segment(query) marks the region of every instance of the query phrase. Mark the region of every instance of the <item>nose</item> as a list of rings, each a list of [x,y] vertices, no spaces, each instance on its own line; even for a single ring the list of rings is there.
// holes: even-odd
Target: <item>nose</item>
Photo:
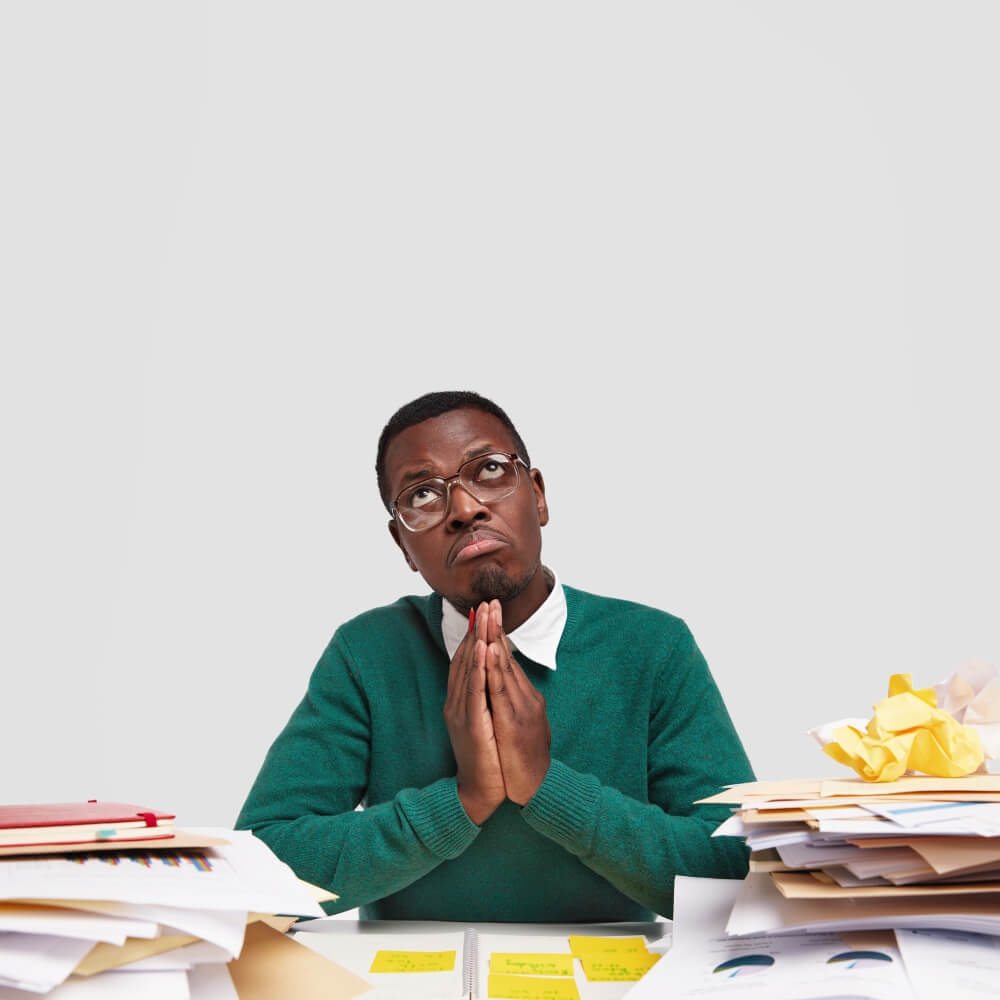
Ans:
[[[489,519],[489,512],[488,507],[473,496],[457,478],[448,484],[449,489],[447,519],[449,526],[455,530],[460,530],[472,521]]]

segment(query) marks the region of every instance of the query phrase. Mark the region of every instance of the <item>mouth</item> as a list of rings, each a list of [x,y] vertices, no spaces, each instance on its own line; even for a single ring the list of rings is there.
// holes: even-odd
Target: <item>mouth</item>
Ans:
[[[450,563],[455,564],[460,564],[508,546],[507,540],[494,532],[482,530],[476,530],[464,535],[453,545],[450,554]]]

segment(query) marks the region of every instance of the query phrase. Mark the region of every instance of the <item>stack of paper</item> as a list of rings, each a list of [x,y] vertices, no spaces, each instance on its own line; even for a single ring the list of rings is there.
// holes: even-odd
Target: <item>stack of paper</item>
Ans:
[[[46,994],[56,1000],[84,1000],[91,997],[142,997],[146,1000],[206,1000],[267,995],[255,991],[267,978],[260,959],[280,980],[289,948],[310,963],[320,962],[329,972],[324,995],[350,997],[366,988],[353,977],[280,934],[299,916],[323,916],[314,891],[303,883],[259,841],[243,831],[213,831],[205,833],[178,833],[161,849],[155,840],[137,850],[53,847],[34,847],[31,853],[0,857],[0,1000],[24,1000]],[[329,988],[341,976],[338,989]]]
[[[752,850],[751,871],[730,916],[726,932],[736,934],[930,927],[1000,934],[1000,776],[981,774],[951,779],[917,776],[876,784],[848,779],[817,781],[757,782],[736,786],[705,801],[738,804],[737,812],[715,834],[743,836]]]

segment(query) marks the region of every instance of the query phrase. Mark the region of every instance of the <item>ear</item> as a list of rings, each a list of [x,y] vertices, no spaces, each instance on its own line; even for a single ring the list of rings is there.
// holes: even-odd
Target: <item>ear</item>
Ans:
[[[398,526],[394,518],[388,522],[388,529],[395,542],[400,549],[408,566],[412,571],[417,572],[417,567],[413,562],[402,541]]]
[[[532,468],[528,474],[535,493],[536,503],[540,525],[543,526],[547,524],[549,519],[549,512],[545,495],[544,481],[541,472],[536,468]]]

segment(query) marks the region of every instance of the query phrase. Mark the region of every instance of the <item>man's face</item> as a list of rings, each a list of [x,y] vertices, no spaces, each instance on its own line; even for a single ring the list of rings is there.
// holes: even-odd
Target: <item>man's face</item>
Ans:
[[[388,527],[411,568],[419,572],[430,586],[463,612],[481,602],[496,598],[508,604],[542,580],[541,573],[533,585],[540,563],[541,527],[547,523],[548,515],[541,473],[519,466],[519,486],[512,495],[488,505],[475,500],[456,480],[451,486],[449,504],[444,521],[424,531],[412,532],[393,518]],[[496,417],[475,409],[458,409],[407,428],[390,442],[385,457],[385,472],[390,498],[395,498],[403,487],[431,477],[451,478],[469,458],[492,452],[513,453],[516,449],[508,430]]]

